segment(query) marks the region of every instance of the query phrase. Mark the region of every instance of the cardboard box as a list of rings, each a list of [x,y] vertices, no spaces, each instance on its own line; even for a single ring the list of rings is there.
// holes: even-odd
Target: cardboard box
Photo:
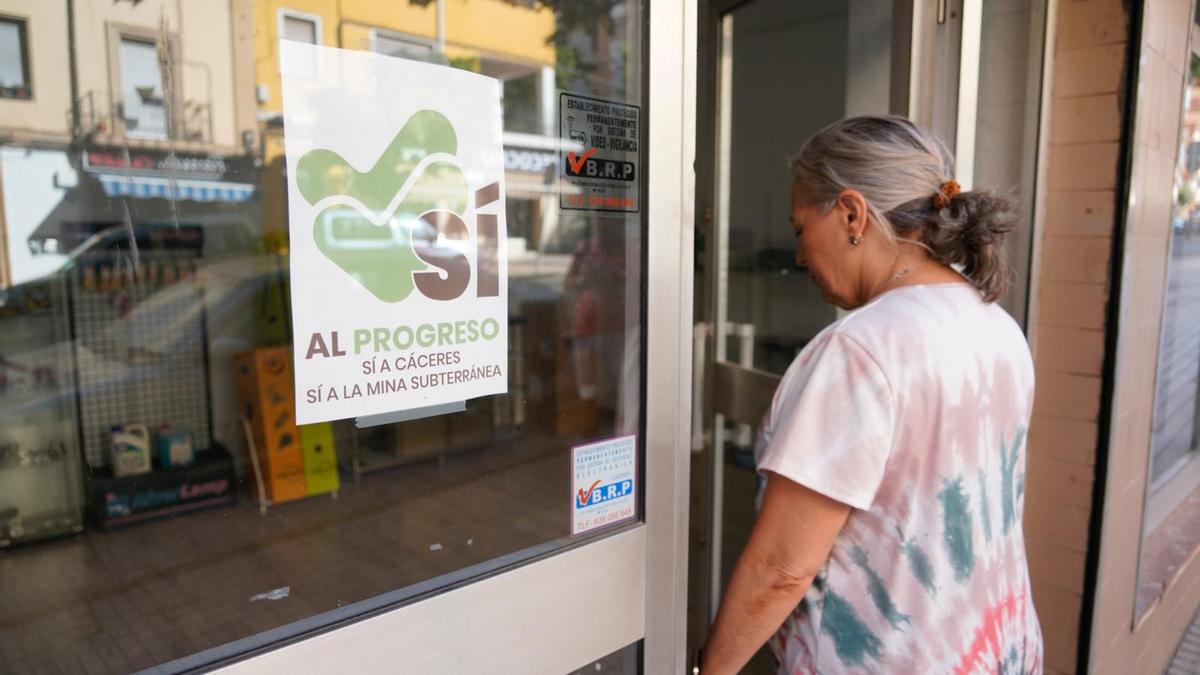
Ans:
[[[249,420],[268,497],[271,501],[278,502],[305,497],[308,493],[304,451],[300,429],[295,422],[290,346],[260,348],[235,356],[235,386],[238,397],[239,411]]]
[[[433,457],[445,452],[448,440],[447,417],[439,415],[399,423],[397,431],[398,442],[397,457],[407,460],[412,460]]]
[[[265,480],[270,501],[277,503],[303,498],[308,496],[307,480],[302,462],[268,476]]]

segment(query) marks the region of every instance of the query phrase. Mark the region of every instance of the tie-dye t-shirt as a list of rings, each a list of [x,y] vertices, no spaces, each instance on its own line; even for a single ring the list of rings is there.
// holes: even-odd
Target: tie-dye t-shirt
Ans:
[[[886,293],[823,331],[798,355],[781,382],[758,439],[759,470],[768,476],[776,473],[854,508],[807,595],[770,643],[785,673],[1041,673],[1042,638],[1032,599],[1022,532],[1026,434],[1033,404],[1034,372],[1028,346],[1017,324],[999,307],[988,304],[966,283],[903,287]]]

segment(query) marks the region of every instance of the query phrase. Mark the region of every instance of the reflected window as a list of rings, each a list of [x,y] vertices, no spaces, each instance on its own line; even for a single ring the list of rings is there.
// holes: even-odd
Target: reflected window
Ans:
[[[1175,198],[1170,222],[1160,224],[1169,231],[1169,249],[1156,380],[1144,520],[1134,620],[1138,620],[1160,598],[1200,542],[1200,370],[1200,170],[1195,150],[1200,144],[1200,54],[1193,43],[1188,80],[1184,89],[1177,169],[1173,177]]]
[[[311,44],[319,44],[319,21],[296,14],[285,12],[282,19],[282,39]]]
[[[376,30],[373,35],[371,43],[372,50],[378,53],[401,58],[406,58],[427,61],[434,55],[435,47],[431,42],[410,36]]]
[[[151,139],[166,139],[168,131],[166,103],[164,99],[163,79],[159,64],[158,50],[155,42],[123,37],[120,42],[120,75],[122,87],[123,118],[127,133],[130,137]]]
[[[30,79],[26,37],[26,23],[22,20],[0,17],[0,97],[7,98],[30,99],[32,95]]]

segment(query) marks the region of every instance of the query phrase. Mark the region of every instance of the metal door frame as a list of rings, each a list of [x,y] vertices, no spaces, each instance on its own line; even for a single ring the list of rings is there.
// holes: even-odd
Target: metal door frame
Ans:
[[[446,590],[435,589],[424,599],[330,628],[225,666],[223,672],[323,672],[350,669],[356,672],[516,672],[561,675],[643,639],[643,671],[653,673],[683,672],[685,664],[687,534],[691,383],[691,364],[696,55],[696,6],[686,0],[648,0],[648,70],[646,132],[647,200],[645,317],[654,324],[645,331],[645,432],[641,445],[645,466],[644,521],[609,534]]]

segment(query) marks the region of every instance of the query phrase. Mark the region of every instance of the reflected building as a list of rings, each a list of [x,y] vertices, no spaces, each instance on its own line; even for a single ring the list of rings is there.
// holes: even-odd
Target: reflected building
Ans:
[[[14,286],[57,272],[74,254],[123,228],[212,228],[230,232],[229,236],[250,237],[257,219],[253,103],[249,92],[239,100],[234,84],[238,58],[230,18],[237,5],[164,2],[116,3],[99,0],[79,0],[67,3],[16,2],[13,19],[3,18],[0,39],[9,40],[20,61],[4,79],[21,83],[0,89],[0,176],[3,180],[4,207],[0,215],[5,235],[0,242],[0,285]],[[67,33],[75,37],[70,49],[54,37]]]

